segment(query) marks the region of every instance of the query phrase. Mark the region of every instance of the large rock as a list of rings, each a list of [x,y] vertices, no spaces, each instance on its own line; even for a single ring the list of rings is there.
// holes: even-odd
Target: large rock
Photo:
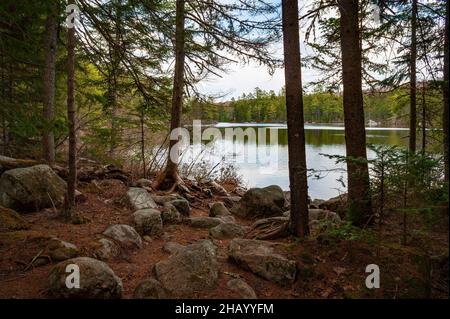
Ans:
[[[210,229],[209,232],[210,236],[215,239],[227,239],[239,237],[243,237],[245,233],[245,231],[243,227],[239,225],[232,223],[222,223]]]
[[[218,277],[218,265],[216,257],[216,252],[217,248],[208,240],[202,240],[187,246],[176,254],[171,255],[168,259],[158,262],[155,266],[155,270],[156,278],[171,295],[178,296],[189,296],[193,293],[200,292],[214,287]]]
[[[140,236],[132,226],[121,224],[116,224],[118,225],[113,225],[107,228],[102,234],[110,238],[127,248],[142,248],[142,240]]]
[[[348,198],[347,194],[343,194],[322,202],[317,206],[321,209],[332,211],[337,213],[341,216],[339,217],[344,217],[347,209],[347,198]]]
[[[167,203],[174,200],[178,199],[182,199],[184,198],[177,194],[161,195],[159,195],[151,194],[152,199],[159,205],[163,206]]]
[[[136,230],[143,235],[153,236],[157,236],[162,235],[163,225],[161,214],[159,210],[153,209],[143,209],[137,211],[133,214],[134,222],[136,226]]]
[[[262,218],[282,215],[285,202],[285,198],[282,190],[279,186],[274,185],[263,188],[253,188],[247,191],[239,202],[233,207],[232,212],[234,214],[246,218]]]
[[[221,218],[202,216],[195,216],[197,217],[193,217],[189,218],[189,224],[191,227],[198,228],[211,228],[225,222]]]
[[[235,292],[243,299],[257,299],[257,296],[255,292],[252,287],[249,286],[244,280],[240,279],[232,279],[227,282],[227,287],[231,290]]]
[[[163,222],[164,225],[169,224],[177,224],[181,222],[183,218],[179,211],[177,210],[175,206],[168,202],[169,203],[164,204],[163,211],[162,209],[161,215]]]
[[[222,202],[216,202],[212,204],[210,208],[209,215],[210,217],[214,217],[227,216],[231,215],[231,214]]]
[[[275,252],[275,246],[273,243],[259,240],[241,239],[234,239],[230,242],[229,249],[229,257],[235,261],[239,266],[256,274],[268,280],[284,286],[294,283],[296,272],[296,262],[289,260]]]
[[[102,238],[98,240],[94,254],[96,257],[102,260],[107,260],[112,259],[120,255],[121,251],[120,247],[111,240],[104,238]]]
[[[30,226],[28,222],[19,214],[16,211],[0,206],[0,232],[6,232],[22,230],[26,230],[30,228]]]
[[[169,203],[173,205],[178,211],[182,216],[189,217],[190,211],[190,207],[189,203],[186,199],[182,198],[184,199],[178,199],[170,201]]]
[[[104,262],[88,257],[80,257],[67,260],[56,265],[49,273],[49,293],[56,298],[72,298],[95,299],[101,299],[120,298],[122,295],[122,283],[120,278],[116,276],[109,266]],[[68,288],[66,285],[66,280],[73,270],[66,271],[66,267],[71,264],[78,266],[80,278],[79,282],[80,288]]]
[[[180,244],[175,242],[167,242],[162,246],[163,251],[173,254],[177,253],[185,249],[186,246]]]
[[[137,210],[149,208],[157,208],[157,205],[153,199],[148,192],[148,191],[142,188],[136,187],[131,187],[127,192],[127,199],[131,207],[135,210]]]
[[[30,167],[13,169],[3,173],[0,178],[0,205],[9,208],[11,208],[20,212],[37,210],[55,205],[60,205],[63,201],[67,186],[65,181],[58,176],[48,165],[38,165]]]
[[[145,280],[138,284],[138,285],[134,291],[133,296],[134,299],[164,299],[168,298],[168,294],[167,293],[161,284],[161,283],[154,279],[145,279]]]

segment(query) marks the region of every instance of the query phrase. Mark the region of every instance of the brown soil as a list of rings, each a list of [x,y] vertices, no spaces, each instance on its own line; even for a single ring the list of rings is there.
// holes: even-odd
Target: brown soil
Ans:
[[[381,244],[358,241],[343,241],[322,235],[318,241],[314,235],[304,242],[292,237],[277,241],[283,254],[297,262],[299,270],[297,281],[290,287],[281,287],[240,268],[227,259],[228,240],[215,241],[219,248],[218,255],[220,270],[217,287],[213,290],[200,292],[191,298],[240,298],[237,294],[229,290],[226,285],[227,281],[235,277],[241,277],[253,288],[259,298],[392,298],[419,297],[448,298],[448,239],[448,217],[431,231],[432,237],[425,243],[413,238],[407,246],[400,245],[401,231],[399,216],[391,213],[383,226],[383,240]],[[79,187],[86,196],[86,201],[77,205],[78,215],[89,222],[77,225],[60,221],[52,208],[24,215],[31,226],[30,230],[24,230],[7,233],[0,233],[0,298],[47,298],[47,274],[54,264],[37,267],[30,266],[30,261],[40,252],[44,241],[53,236],[72,243],[82,250],[83,255],[92,256],[94,243],[108,226],[119,223],[130,224],[132,211],[125,205],[123,199],[127,188],[123,183],[116,180],[105,180],[98,182],[99,188],[94,187],[92,183]],[[152,265],[170,255],[162,250],[164,243],[163,239],[154,239],[149,242],[145,241],[142,249],[133,251],[107,263],[123,281],[124,298],[131,298],[134,290],[140,281],[152,275]],[[170,240],[182,244],[188,244],[200,239],[208,238],[208,230],[195,229],[185,225],[170,225],[163,228]],[[381,273],[381,289],[368,290],[365,286],[365,266],[374,263],[379,265]],[[443,254],[447,254],[447,270],[434,266],[431,278],[423,269],[421,260],[430,260],[425,257]],[[192,204],[192,216],[208,215],[208,203],[219,198],[204,198]],[[238,219],[239,223],[247,225],[252,222]],[[228,191],[232,191],[232,185],[225,185]],[[411,222],[411,229],[417,225]]]

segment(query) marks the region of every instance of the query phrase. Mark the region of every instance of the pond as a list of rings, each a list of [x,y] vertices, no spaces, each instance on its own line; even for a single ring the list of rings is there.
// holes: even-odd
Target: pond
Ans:
[[[274,184],[278,185],[284,190],[289,190],[287,128],[285,124],[227,123],[219,123],[212,126],[200,128],[203,133],[204,144],[202,153],[200,143],[190,143],[189,150],[183,157],[183,162],[204,161],[212,167],[216,165],[232,164],[240,175],[246,187],[263,187]],[[345,155],[344,126],[316,125],[305,125],[307,167],[311,170],[308,180],[309,194],[312,198],[328,199],[345,191],[345,165],[336,165],[335,160],[323,155]],[[368,127],[367,132],[367,143],[406,146],[409,129]],[[236,138],[226,139],[227,132],[239,133],[247,132],[243,139]],[[223,138],[212,139],[212,135],[217,136],[219,131]],[[368,149],[368,157],[373,159],[374,153]],[[205,138],[205,134],[211,136]]]

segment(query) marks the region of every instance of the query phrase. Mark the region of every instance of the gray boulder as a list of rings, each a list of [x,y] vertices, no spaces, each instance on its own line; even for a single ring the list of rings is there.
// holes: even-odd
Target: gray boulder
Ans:
[[[214,287],[218,277],[218,264],[216,256],[216,252],[217,248],[208,240],[202,240],[187,246],[177,253],[172,255],[165,260],[158,262],[155,266],[155,270],[156,278],[171,295],[182,296],[190,296],[194,293],[203,291]]]
[[[179,211],[176,208],[176,207],[169,202],[165,204],[161,213],[162,220],[164,225],[167,224],[177,224],[181,222],[183,218]]]
[[[242,268],[250,271],[268,280],[279,284],[285,286],[292,284],[294,282],[296,273],[296,263],[282,256],[275,251],[275,244],[261,240],[239,239],[234,239],[230,242],[229,249],[229,257],[233,260]]]
[[[142,248],[142,240],[140,236],[132,226],[121,224],[116,224],[118,225],[113,225],[107,228],[103,233],[103,235],[110,238],[114,240],[122,245],[127,248]]]
[[[154,279],[147,279],[138,284],[138,285],[134,291],[133,296],[134,299],[167,299],[168,297],[167,293],[161,284],[161,283]]]
[[[225,198],[224,199],[224,203],[226,207],[230,209],[241,200],[242,197],[238,196],[229,196]]]
[[[159,205],[164,206],[164,204],[177,199],[181,199],[184,198],[179,195],[175,194],[163,195],[159,195],[151,194],[152,199]]]
[[[122,283],[120,278],[116,276],[109,266],[104,262],[88,257],[79,257],[61,262],[51,269],[48,279],[49,294],[56,298],[72,298],[95,299],[102,299],[121,298],[122,294]],[[74,265],[78,266],[80,276],[79,280],[80,288],[68,288],[66,285],[66,280],[71,272],[66,272],[67,265]]]
[[[243,237],[245,233],[245,231],[243,227],[239,225],[232,223],[222,223],[210,229],[209,232],[210,236],[215,239],[227,239],[239,237]]]
[[[190,213],[190,207],[189,203],[186,199],[182,198],[184,199],[178,199],[170,201],[169,203],[173,205],[178,211],[182,216],[188,217]]]
[[[231,214],[222,202],[216,202],[212,204],[209,211],[209,216],[212,217],[216,217],[227,216],[231,215]]]
[[[272,185],[264,188],[253,188],[247,191],[239,202],[232,208],[232,213],[243,218],[262,218],[282,215],[285,201],[284,193],[280,187],[276,185]]]
[[[137,210],[149,208],[157,208],[157,205],[153,199],[148,192],[148,191],[142,188],[136,187],[132,187],[127,191],[126,195],[130,206],[135,210]]]
[[[37,165],[31,167],[12,169],[3,173],[0,178],[0,205],[9,208],[19,211],[33,211],[62,204],[67,187],[66,182],[62,179],[47,165]]]
[[[136,225],[136,229],[141,235],[156,236],[162,235],[163,225],[161,214],[159,210],[155,209],[143,209],[137,211],[133,213],[133,217],[135,225]]]
[[[244,280],[240,279],[232,279],[227,282],[227,287],[231,290],[235,292],[243,299],[257,299],[257,296],[255,292],[252,287],[249,286]]]
[[[121,251],[120,247],[112,241],[108,239],[104,238],[102,238],[98,240],[94,254],[95,256],[96,257],[102,260],[107,260],[112,259],[120,255]]]
[[[335,197],[322,202],[317,206],[321,209],[332,211],[338,213],[341,217],[345,215],[347,208],[348,195],[347,194],[343,194]]]
[[[191,227],[198,228],[211,228],[225,222],[220,218],[215,217],[199,216],[195,216],[197,217],[193,217],[189,218],[189,224]]]

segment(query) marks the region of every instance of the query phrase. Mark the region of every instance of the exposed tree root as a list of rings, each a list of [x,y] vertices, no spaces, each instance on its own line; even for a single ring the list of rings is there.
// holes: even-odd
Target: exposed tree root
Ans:
[[[182,186],[186,187],[186,186],[183,180],[176,169],[170,172],[166,169],[159,174],[151,186],[152,190],[164,190],[164,195],[170,194],[174,192],[178,187]],[[171,186],[168,189],[167,184],[171,182]]]
[[[269,218],[260,220],[256,222],[252,225],[250,229],[245,236],[245,238],[253,239],[270,240],[289,236],[289,221],[287,218],[279,217],[275,217],[273,218]]]

